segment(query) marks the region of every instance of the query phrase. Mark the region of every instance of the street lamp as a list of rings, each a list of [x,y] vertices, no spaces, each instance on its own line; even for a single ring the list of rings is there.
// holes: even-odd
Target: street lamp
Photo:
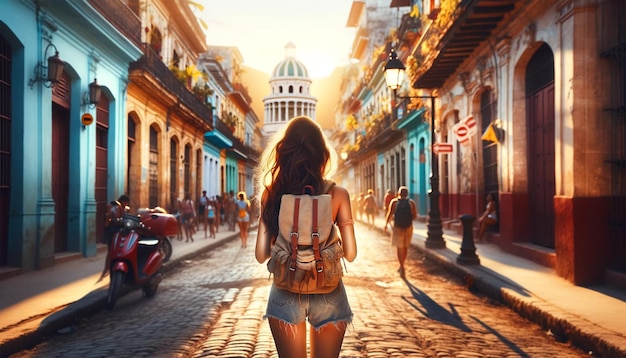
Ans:
[[[440,193],[439,189],[438,162],[438,157],[433,149],[436,140],[435,135],[435,96],[399,96],[396,92],[401,86],[405,76],[405,67],[399,59],[394,49],[391,49],[388,61],[384,69],[384,73],[388,88],[393,91],[395,98],[405,99],[410,98],[431,99],[431,171],[430,180],[431,190],[429,191],[430,205],[429,217],[427,227],[427,238],[425,244],[427,248],[445,248],[446,246],[443,236],[441,216],[439,205],[439,201]]]

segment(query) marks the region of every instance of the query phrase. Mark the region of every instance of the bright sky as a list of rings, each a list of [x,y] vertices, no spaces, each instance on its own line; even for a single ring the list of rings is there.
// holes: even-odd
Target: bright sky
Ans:
[[[251,67],[269,74],[279,62],[285,58],[285,45],[292,41],[296,47],[295,57],[305,65],[312,79],[327,77],[335,67],[347,64],[356,29],[346,27],[352,0],[317,0],[313,1],[293,0],[228,0],[224,1],[201,0],[206,5],[202,17],[208,26],[207,33],[207,45],[226,46],[234,46],[238,48],[243,57],[245,66]]]

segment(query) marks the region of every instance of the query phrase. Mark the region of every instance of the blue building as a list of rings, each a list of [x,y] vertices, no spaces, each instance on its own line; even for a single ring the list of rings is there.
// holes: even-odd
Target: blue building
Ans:
[[[54,254],[70,251],[90,257],[96,253],[96,214],[105,208],[109,195],[124,192],[125,146],[114,144],[126,136],[126,93],[129,63],[140,58],[140,26],[127,26],[116,2],[101,2],[82,0],[5,0],[0,17],[0,266],[20,268],[24,270],[38,269],[53,265],[57,259]]]

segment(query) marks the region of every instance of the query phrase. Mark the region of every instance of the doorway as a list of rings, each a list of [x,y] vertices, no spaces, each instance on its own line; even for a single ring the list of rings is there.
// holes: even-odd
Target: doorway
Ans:
[[[527,159],[530,228],[531,242],[549,248],[555,248],[554,220],[555,216],[554,204],[555,188],[555,132],[554,128],[555,116],[554,71],[554,57],[550,48],[545,43],[533,56],[527,65],[526,74],[527,141],[528,153]]]

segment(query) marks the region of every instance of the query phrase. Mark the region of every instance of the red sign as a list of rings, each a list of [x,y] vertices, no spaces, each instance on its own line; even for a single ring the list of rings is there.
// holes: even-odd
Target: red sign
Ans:
[[[457,136],[457,140],[462,144],[466,144],[469,143],[469,138],[476,133],[476,122],[473,117],[470,115],[453,126],[453,130]]]
[[[433,151],[435,154],[446,153],[452,153],[453,151],[453,145],[449,143],[437,143],[433,145]]]

